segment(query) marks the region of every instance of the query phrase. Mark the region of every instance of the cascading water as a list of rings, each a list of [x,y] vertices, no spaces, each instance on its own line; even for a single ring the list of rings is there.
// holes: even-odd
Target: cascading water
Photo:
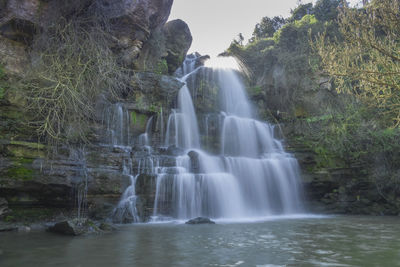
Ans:
[[[302,211],[298,164],[293,156],[285,152],[280,141],[274,137],[274,126],[260,121],[256,120],[237,71],[229,68],[217,67],[212,68],[204,67],[195,68],[195,57],[191,56],[185,60],[183,67],[179,71],[185,84],[180,90],[178,100],[178,109],[174,110],[168,119],[165,145],[169,146],[173,145],[184,150],[183,155],[176,157],[175,167],[158,168],[155,203],[154,208],[154,218],[169,217],[180,219],[187,219],[200,216],[215,218],[231,218],[256,217],[280,214],[287,214],[298,213]],[[193,81],[200,73],[218,87],[219,102],[217,108],[220,114],[218,121],[220,152],[216,155],[207,154],[202,148],[198,122],[188,84],[194,85]],[[206,131],[205,135],[209,136],[209,115],[205,114]]]

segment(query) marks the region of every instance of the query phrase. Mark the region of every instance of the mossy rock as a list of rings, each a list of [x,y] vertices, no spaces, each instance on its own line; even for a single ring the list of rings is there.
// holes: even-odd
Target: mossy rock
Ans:
[[[17,167],[12,167],[8,169],[7,168],[6,174],[5,172],[6,177],[15,179],[27,181],[32,180],[34,175],[34,171],[23,166],[15,166]]]

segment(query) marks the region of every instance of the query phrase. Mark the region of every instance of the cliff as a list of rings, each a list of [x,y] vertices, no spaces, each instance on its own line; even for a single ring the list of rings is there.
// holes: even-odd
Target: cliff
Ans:
[[[77,211],[97,219],[108,218],[124,190],[130,183],[128,172],[124,171],[128,162],[143,156],[143,152],[134,147],[133,139],[146,130],[146,124],[151,117],[173,106],[182,83],[170,76],[182,63],[191,44],[192,38],[188,26],[181,20],[167,22],[173,0],[105,1],[96,0],[74,1],[8,0],[0,2],[0,197],[2,204],[0,218],[9,221],[48,219],[58,215],[61,209],[65,214]],[[66,109],[62,111],[68,119],[63,120],[56,139],[51,142],[33,122],[42,109],[34,101],[40,96],[31,94],[49,86],[55,90],[60,87],[53,86],[54,79],[60,84],[68,80],[76,86],[65,85],[60,93],[76,89],[77,99],[67,97],[65,101]],[[108,87],[107,75],[120,85],[118,91]],[[81,105],[78,115],[67,105]],[[115,133],[123,126],[128,133]],[[103,71],[97,66],[99,62],[105,63]],[[55,49],[59,51],[55,58],[50,52]],[[98,57],[95,64],[90,64],[94,57]],[[72,74],[76,70],[82,71],[79,75]],[[79,83],[82,73],[87,76]],[[45,66],[50,62],[60,64]],[[80,125],[79,118],[86,118]],[[74,64],[69,67],[67,59]],[[42,102],[38,104],[45,106],[47,102]],[[81,38],[83,32],[89,33]],[[76,130],[77,124],[81,130]]]

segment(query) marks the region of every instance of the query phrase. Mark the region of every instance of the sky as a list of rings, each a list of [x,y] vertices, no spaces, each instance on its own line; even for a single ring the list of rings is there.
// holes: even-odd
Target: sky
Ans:
[[[203,55],[207,54],[214,57],[228,48],[232,40],[237,37],[239,33],[243,34],[245,41],[252,37],[251,36],[255,26],[265,16],[271,17],[278,16],[289,17],[291,9],[294,9],[298,4],[300,0],[174,0],[169,20],[180,19],[184,20],[188,25],[194,38],[189,53],[194,52],[198,52]],[[313,1],[302,0],[301,3],[305,4]],[[347,1],[354,3],[359,1],[357,0]]]

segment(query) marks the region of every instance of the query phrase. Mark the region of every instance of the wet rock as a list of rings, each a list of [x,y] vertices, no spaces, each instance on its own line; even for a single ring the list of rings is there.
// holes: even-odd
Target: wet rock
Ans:
[[[199,154],[198,152],[192,150],[192,151],[189,152],[188,155],[190,158],[190,172],[195,173],[199,173],[200,171]]]
[[[138,197],[136,204],[137,210],[139,217],[143,221],[147,221],[153,214],[154,203],[156,192],[157,175],[142,174],[138,176],[136,183],[136,193]]]
[[[174,146],[169,146],[167,150],[167,154],[173,156],[178,156],[183,154],[184,152],[185,151],[181,148]]]
[[[117,228],[111,224],[103,222],[103,223],[100,224],[99,227],[100,230],[107,232],[115,231]]]
[[[92,219],[97,220],[104,220],[110,217],[116,204],[117,204],[117,200],[111,203],[110,199],[100,198],[99,199],[95,199],[90,201],[89,213],[89,217]],[[117,196],[119,197],[114,199],[118,199],[119,199],[120,195]],[[113,199],[111,199],[111,200],[115,200]]]
[[[31,231],[31,227],[25,226],[21,226],[19,227],[18,228],[18,232],[30,232]]]
[[[83,219],[75,219],[71,220],[67,220],[59,222],[55,224],[47,229],[50,232],[56,233],[64,235],[77,236],[85,234],[93,233],[97,233],[101,231],[100,230],[92,221]]]
[[[1,223],[0,225],[0,232],[18,231],[18,227],[14,225],[6,224],[2,225]]]
[[[10,210],[8,208],[8,203],[6,199],[2,198],[0,198],[0,218],[6,215],[6,214],[10,212]]]
[[[192,219],[184,223],[187,224],[214,224],[216,223],[208,218],[204,217],[199,217]]]
[[[132,81],[132,88],[127,93],[125,107],[129,110],[134,110],[138,113],[140,112],[142,116],[146,115],[154,115],[154,113],[158,112],[161,106],[165,110],[173,105],[180,88],[183,86],[183,83],[173,77],[149,72],[137,72]],[[144,123],[143,127],[147,126]],[[138,100],[138,99],[140,99],[140,104]]]
[[[48,231],[50,232],[59,233],[57,234],[70,235],[77,236],[83,234],[84,232],[83,228],[81,227],[77,221],[68,220],[66,221],[59,222],[52,226],[48,228]]]

